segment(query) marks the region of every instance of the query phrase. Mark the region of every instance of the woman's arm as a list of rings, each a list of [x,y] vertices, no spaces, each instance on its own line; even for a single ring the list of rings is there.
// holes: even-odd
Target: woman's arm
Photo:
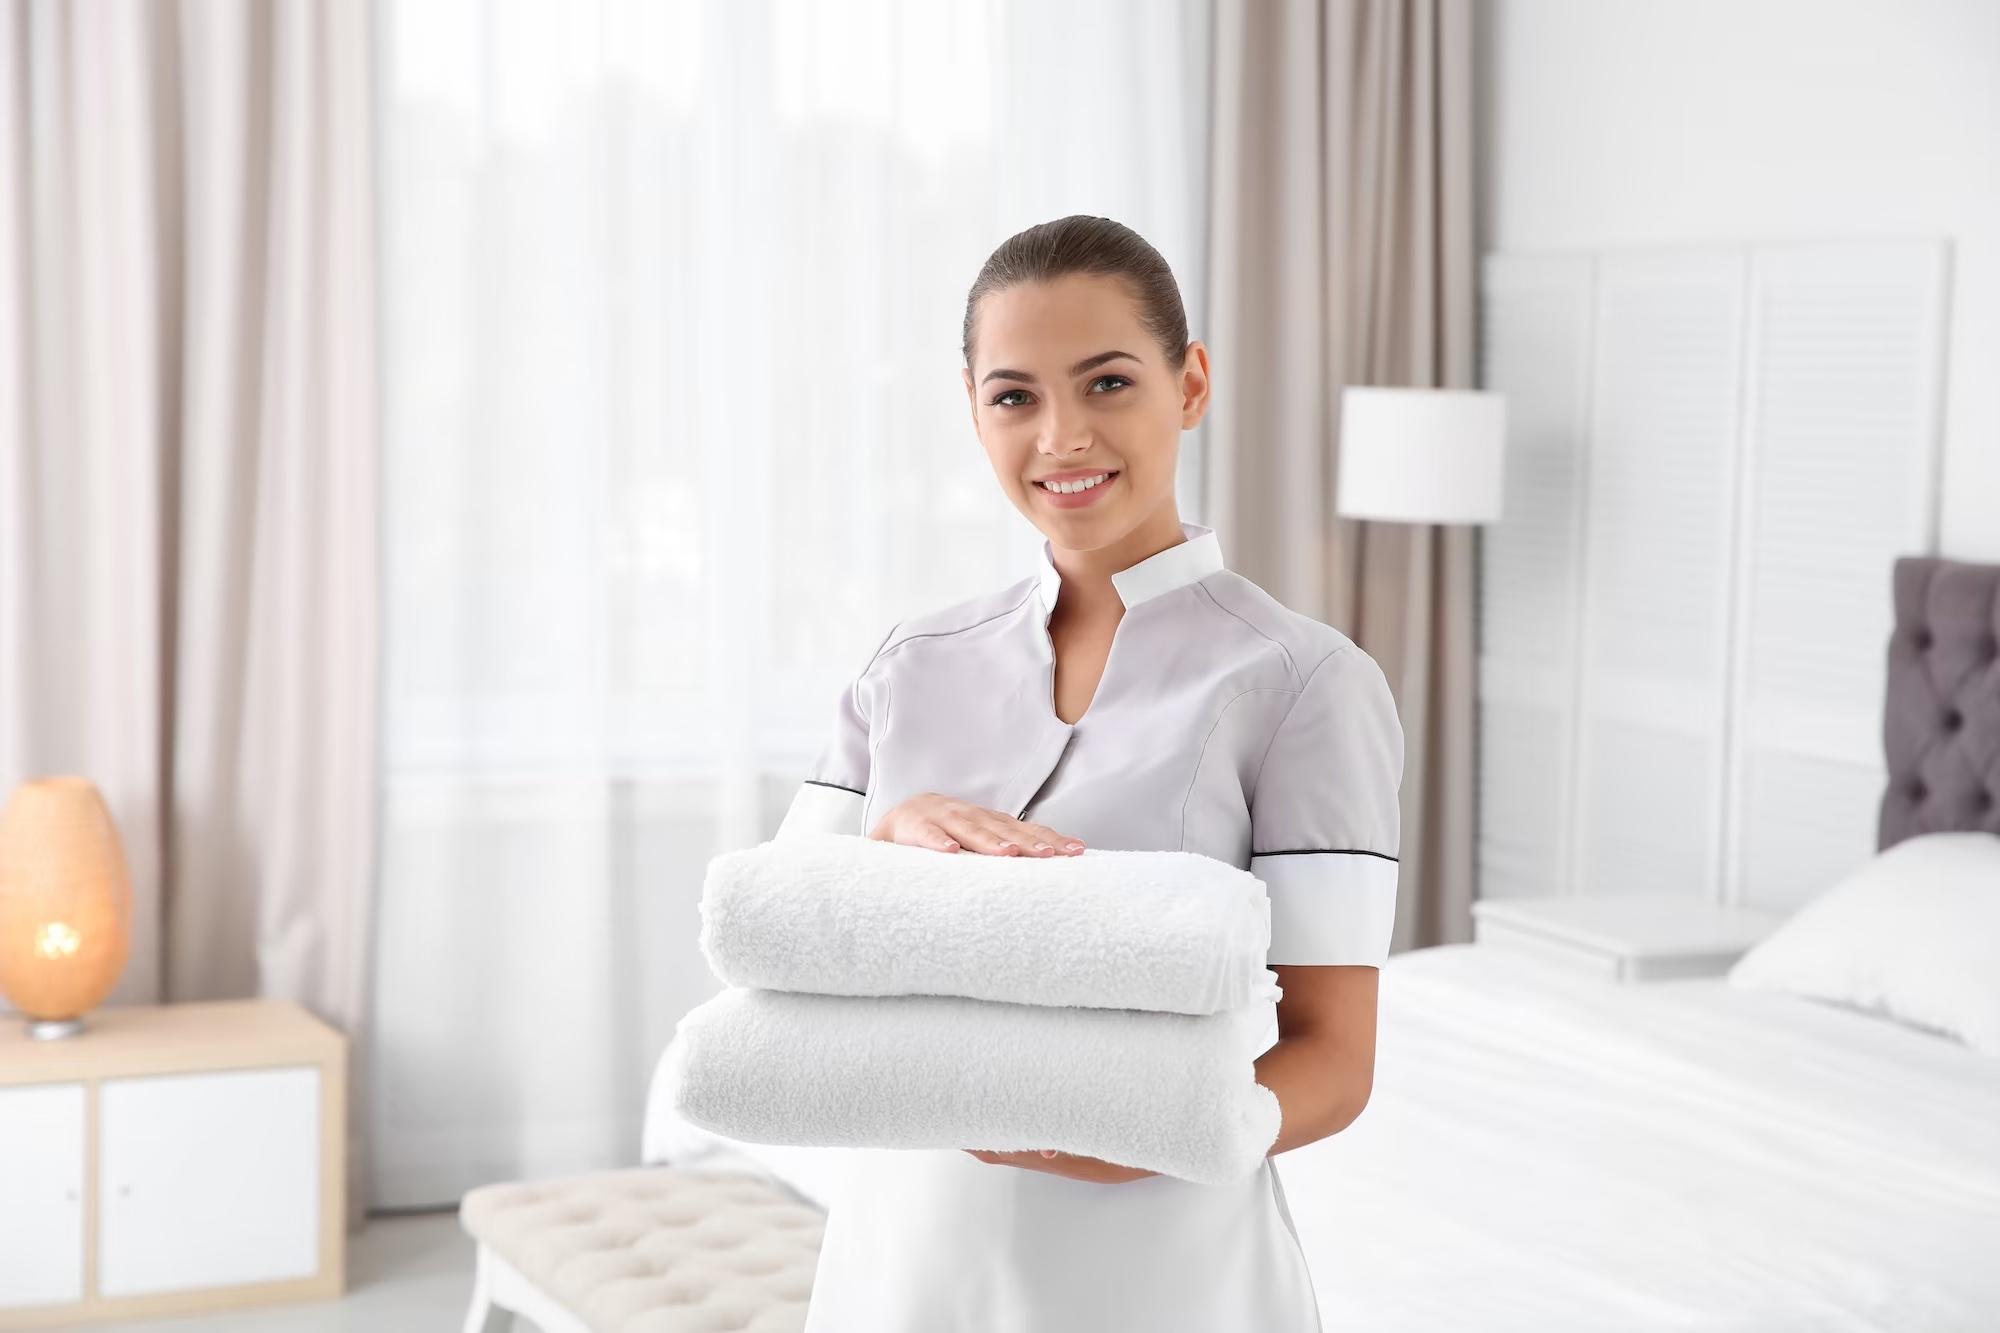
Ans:
[[[1280,1132],[1268,1156],[1338,1133],[1358,1118],[1372,1094],[1380,971],[1392,948],[1398,887],[1403,736],[1387,679],[1371,657],[1344,639],[1313,668],[1270,743],[1251,798],[1252,850],[1248,869],[1266,884],[1271,906],[1271,935],[1266,964],[1279,976],[1278,1042],[1255,1061],[1258,1080],[1276,1094],[1282,1111]]]
[[[1278,1097],[1282,1113],[1281,1129],[1267,1156],[1273,1156],[1338,1132],[1353,1122],[1367,1104],[1372,1090],[1380,968],[1366,965],[1273,965],[1283,992],[1277,1006],[1279,1041],[1255,1061],[1256,1078]]]

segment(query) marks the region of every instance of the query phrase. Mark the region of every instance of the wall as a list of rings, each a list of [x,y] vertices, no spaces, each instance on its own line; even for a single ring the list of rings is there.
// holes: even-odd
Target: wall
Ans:
[[[1488,0],[1480,6],[1481,250],[1523,251],[1823,237],[1942,235],[1951,240],[1953,264],[1939,533],[1943,555],[2000,562],[2000,4],[1973,0]]]

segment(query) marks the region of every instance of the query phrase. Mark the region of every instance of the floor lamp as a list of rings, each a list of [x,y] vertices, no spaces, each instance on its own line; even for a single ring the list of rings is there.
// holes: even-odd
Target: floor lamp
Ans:
[[[1478,390],[1348,387],[1343,391],[1337,485],[1337,512],[1346,517],[1425,524],[1477,524],[1495,521],[1502,515],[1505,405],[1501,394]]]
[[[1501,394],[1476,390],[1350,387],[1343,391],[1335,509],[1343,517],[1410,524],[1475,525],[1497,521],[1502,515],[1505,405]],[[1426,754],[1428,710],[1404,708],[1406,754]],[[1413,838],[1422,809],[1422,791],[1404,783],[1405,847],[1428,840]],[[1413,640],[1405,645],[1405,663],[1417,650],[1431,653],[1435,670],[1436,645]],[[1428,629],[1431,616],[1412,617],[1404,632],[1414,634],[1419,623]],[[1476,762],[1476,687],[1474,683],[1472,747]],[[1475,642],[1469,654],[1476,674],[1478,650]],[[1464,887],[1469,895],[1476,896],[1476,867],[1475,882]],[[1478,596],[1476,561],[1472,597]]]

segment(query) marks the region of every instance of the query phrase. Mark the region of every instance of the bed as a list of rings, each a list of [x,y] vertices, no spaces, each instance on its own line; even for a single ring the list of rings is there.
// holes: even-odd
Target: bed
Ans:
[[[2000,1323],[2000,1063],[1937,1035],[1795,996],[1740,991],[1718,976],[1622,986],[1490,946],[1451,945],[1396,955],[1383,977],[1376,1085],[1369,1107],[1348,1130],[1278,1158],[1328,1328],[1544,1330],[1675,1329],[1975,1330]]]
[[[1341,1133],[1276,1158],[1327,1327],[1378,1330],[1875,1330],[1902,1333],[2000,1328],[2000,1058],[1938,1033],[1834,1004],[1703,977],[1622,986],[1490,945],[1447,945],[1394,955],[1383,970],[1375,1089],[1363,1116]],[[2000,649],[1993,647],[2000,569],[1907,558],[1895,567],[1897,618],[1884,720],[1889,776],[1877,838],[1883,848],[1921,832],[2000,828],[1991,794],[2000,774]],[[841,1151],[733,1144],[676,1121],[656,1094],[647,1114],[644,1160],[767,1175],[824,1208],[852,1186]]]

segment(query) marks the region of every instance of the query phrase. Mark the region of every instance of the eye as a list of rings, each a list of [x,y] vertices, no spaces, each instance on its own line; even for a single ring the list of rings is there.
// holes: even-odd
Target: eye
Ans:
[[[1108,374],[1093,381],[1092,388],[1107,381],[1117,381],[1119,385],[1129,385],[1132,381],[1122,375]]]
[[[1001,406],[1014,406],[1019,405],[1004,401],[1015,394],[1024,394],[1023,390],[1016,389],[1006,391],[998,395],[990,401],[990,405]]]

